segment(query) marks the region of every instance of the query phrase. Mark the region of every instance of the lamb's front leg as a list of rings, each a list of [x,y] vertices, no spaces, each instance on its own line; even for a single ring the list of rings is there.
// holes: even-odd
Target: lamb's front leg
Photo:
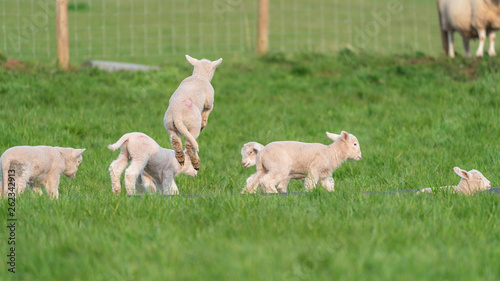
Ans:
[[[310,191],[314,189],[319,179],[319,177],[318,173],[314,171],[310,171],[305,179],[305,183],[304,181],[306,191]]]
[[[51,199],[58,199],[59,195],[58,191],[58,187],[60,180],[60,175],[58,174],[53,174],[49,173],[46,178],[44,183],[42,183],[45,187]]]
[[[213,109],[213,107],[209,107],[211,108],[205,108],[203,112],[202,113],[202,122],[200,132],[203,131],[207,124],[209,115]]]
[[[320,179],[320,183],[323,187],[327,189],[327,191],[332,192],[334,191],[334,184],[335,186],[334,179],[330,176],[328,177],[327,177]]]

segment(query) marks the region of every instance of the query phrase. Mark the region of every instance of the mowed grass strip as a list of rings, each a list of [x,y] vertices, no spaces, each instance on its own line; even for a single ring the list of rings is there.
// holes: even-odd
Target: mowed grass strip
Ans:
[[[399,278],[406,280],[498,280],[500,272],[495,262],[500,255],[499,216],[500,198],[496,193],[466,197],[442,191],[432,195],[398,194],[366,194],[362,191],[404,190],[456,184],[460,178],[451,170],[454,166],[480,170],[495,186],[499,186],[499,135],[500,98],[497,91],[500,60],[489,58],[478,60],[432,58],[421,55],[384,57],[343,51],[334,55],[272,55],[259,60],[224,60],[212,80],[215,90],[215,109],[199,139],[202,167],[196,179],[180,176],[176,180],[181,194],[202,194],[195,198],[181,197],[145,196],[133,198],[112,195],[107,167],[119,154],[106,148],[125,133],[135,131],[145,132],[165,148],[170,146],[162,121],[171,94],[192,70],[187,62],[164,66],[159,71],[144,73],[110,73],[89,69],[61,72],[48,65],[27,65],[19,71],[0,70],[0,105],[1,151],[16,145],[50,145],[88,148],[75,179],[61,178],[59,201],[27,192],[16,202],[16,277],[20,280],[144,280],[161,279],[202,280],[308,279],[385,280]],[[333,175],[337,189],[333,194],[320,190],[294,196],[230,196],[242,190],[246,178],[256,170],[241,168],[240,147],[248,141],[268,142],[282,140],[329,143],[325,131],[338,133],[342,130],[355,134],[359,139],[364,158],[360,162],[345,162]],[[293,180],[288,188],[292,192],[303,191],[303,184]],[[8,202],[4,200],[0,220],[6,222]],[[0,236],[5,253],[8,249],[6,230]],[[5,265],[0,272],[2,280],[12,277]]]

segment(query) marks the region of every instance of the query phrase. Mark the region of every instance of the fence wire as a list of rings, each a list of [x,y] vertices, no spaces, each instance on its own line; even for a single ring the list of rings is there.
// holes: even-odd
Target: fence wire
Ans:
[[[90,59],[107,59],[127,61],[145,61],[152,62],[163,61],[189,53],[195,56],[213,58],[232,56],[246,56],[255,53],[258,0],[68,0],[70,47],[70,54],[72,62]],[[431,55],[441,54],[441,45],[435,1],[393,0],[308,0],[270,0],[269,52],[281,52],[288,53],[307,52],[328,53],[347,48],[384,54],[397,53],[421,52]],[[5,55],[22,59],[55,60],[56,54],[56,0],[0,0],[2,50]]]

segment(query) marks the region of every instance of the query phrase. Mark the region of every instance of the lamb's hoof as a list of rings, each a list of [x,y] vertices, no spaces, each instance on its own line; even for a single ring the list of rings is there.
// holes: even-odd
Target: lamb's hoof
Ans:
[[[181,166],[183,166],[185,161],[184,157],[177,157],[176,155],[176,158],[178,162]]]
[[[199,162],[195,164],[193,164],[193,168],[197,171],[199,171],[200,167],[200,162]]]

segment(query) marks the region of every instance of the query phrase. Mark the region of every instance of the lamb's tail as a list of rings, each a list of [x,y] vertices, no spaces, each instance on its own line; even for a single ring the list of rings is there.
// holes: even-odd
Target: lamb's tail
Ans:
[[[129,139],[130,135],[131,134],[126,134],[122,136],[116,143],[108,145],[108,149],[112,151],[114,151],[119,148]]]
[[[439,24],[441,35],[443,51],[444,51],[445,55],[448,55],[448,47],[449,49],[448,42],[448,34],[446,30],[444,30],[444,28],[442,24],[443,23],[442,19],[443,15],[442,15],[439,3],[440,0],[436,0],[438,13],[439,19]]]
[[[196,152],[199,152],[199,147],[197,142],[193,135],[192,135],[182,121],[182,118],[175,118],[174,116],[173,122],[178,131],[191,143]]]

